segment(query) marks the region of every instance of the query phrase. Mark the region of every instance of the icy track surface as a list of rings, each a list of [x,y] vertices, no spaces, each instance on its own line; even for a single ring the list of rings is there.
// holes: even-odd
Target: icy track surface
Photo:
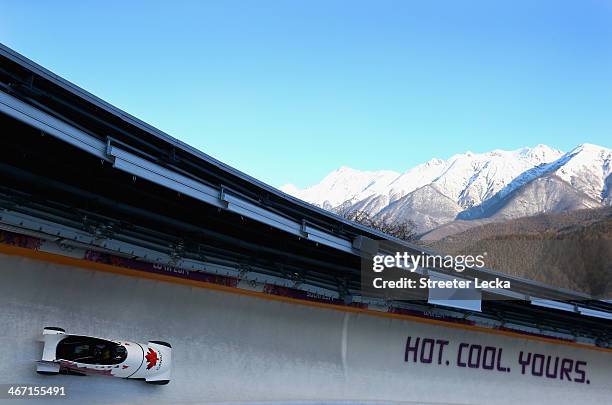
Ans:
[[[62,385],[66,387],[68,399],[0,400],[1,404],[204,404],[208,403],[249,404],[289,403],[300,404],[418,403],[455,404],[544,404],[609,403],[612,358],[610,354],[432,325],[272,301],[253,297],[64,266],[21,257],[0,255],[0,384]],[[37,340],[44,326],[60,326],[70,333],[136,341],[163,340],[172,343],[175,369],[171,384],[157,387],[137,381],[95,376],[41,376],[35,373],[35,361],[41,357],[41,344]],[[563,355],[589,360],[590,386],[534,378],[515,373],[510,374],[432,365],[410,364],[403,361],[407,335],[442,337],[452,342],[469,341],[506,347],[508,359],[518,350],[559,351]]]

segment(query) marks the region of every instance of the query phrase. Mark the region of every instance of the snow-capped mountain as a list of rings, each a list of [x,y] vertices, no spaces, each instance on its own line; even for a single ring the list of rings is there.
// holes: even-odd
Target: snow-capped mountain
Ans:
[[[363,171],[342,167],[326,176],[319,184],[301,190],[292,185],[285,185],[281,190],[313,204],[341,213],[354,210],[362,210],[397,221],[410,219],[416,223],[420,231],[426,231],[455,219],[498,218],[511,218],[545,212],[557,212],[612,204],[612,195],[609,191],[612,186],[612,149],[584,143],[566,154],[545,145],[511,151],[497,150],[480,154],[468,152],[456,155],[447,160],[434,159],[401,173],[390,171]]]
[[[282,187],[281,190],[289,194],[291,194],[301,199],[328,209],[336,207],[348,200],[357,201],[370,195],[379,194],[384,193],[387,185],[396,178],[399,174],[392,171],[361,171],[345,167],[341,167],[327,176],[317,185],[301,191],[291,184]]]

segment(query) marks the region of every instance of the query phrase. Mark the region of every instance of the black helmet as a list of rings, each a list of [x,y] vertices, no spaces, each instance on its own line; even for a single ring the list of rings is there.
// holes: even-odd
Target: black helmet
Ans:
[[[127,351],[125,347],[121,345],[117,345],[114,351],[114,359],[122,361],[127,357]]]

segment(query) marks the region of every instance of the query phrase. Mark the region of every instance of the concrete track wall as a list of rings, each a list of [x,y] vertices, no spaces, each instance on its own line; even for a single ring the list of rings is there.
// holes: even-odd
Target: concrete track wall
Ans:
[[[168,404],[220,402],[272,402],[281,401],[362,403],[372,401],[416,403],[490,404],[612,404],[612,354],[604,352],[416,322],[357,314],[280,302],[217,291],[59,265],[17,256],[0,255],[0,384],[18,384],[65,385],[72,404]],[[41,357],[41,345],[36,341],[43,326],[61,326],[71,333],[147,342],[152,339],[169,341],[173,346],[175,367],[173,380],[168,386],[151,386],[141,382],[104,377],[38,376],[33,362]],[[520,351],[584,361],[589,384],[530,375],[530,367],[524,375],[517,360]],[[503,350],[502,363],[510,372],[459,367],[456,362],[461,343],[487,345]],[[438,347],[432,364],[413,363],[411,355],[405,362],[406,340],[409,335],[414,344],[416,337],[449,340],[438,365]]]

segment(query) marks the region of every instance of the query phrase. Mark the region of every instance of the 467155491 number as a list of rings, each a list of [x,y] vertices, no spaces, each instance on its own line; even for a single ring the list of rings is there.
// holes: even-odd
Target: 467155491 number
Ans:
[[[65,386],[45,386],[27,385],[5,384],[1,392],[0,398],[29,397],[39,397],[60,396],[64,397],[67,396]]]

